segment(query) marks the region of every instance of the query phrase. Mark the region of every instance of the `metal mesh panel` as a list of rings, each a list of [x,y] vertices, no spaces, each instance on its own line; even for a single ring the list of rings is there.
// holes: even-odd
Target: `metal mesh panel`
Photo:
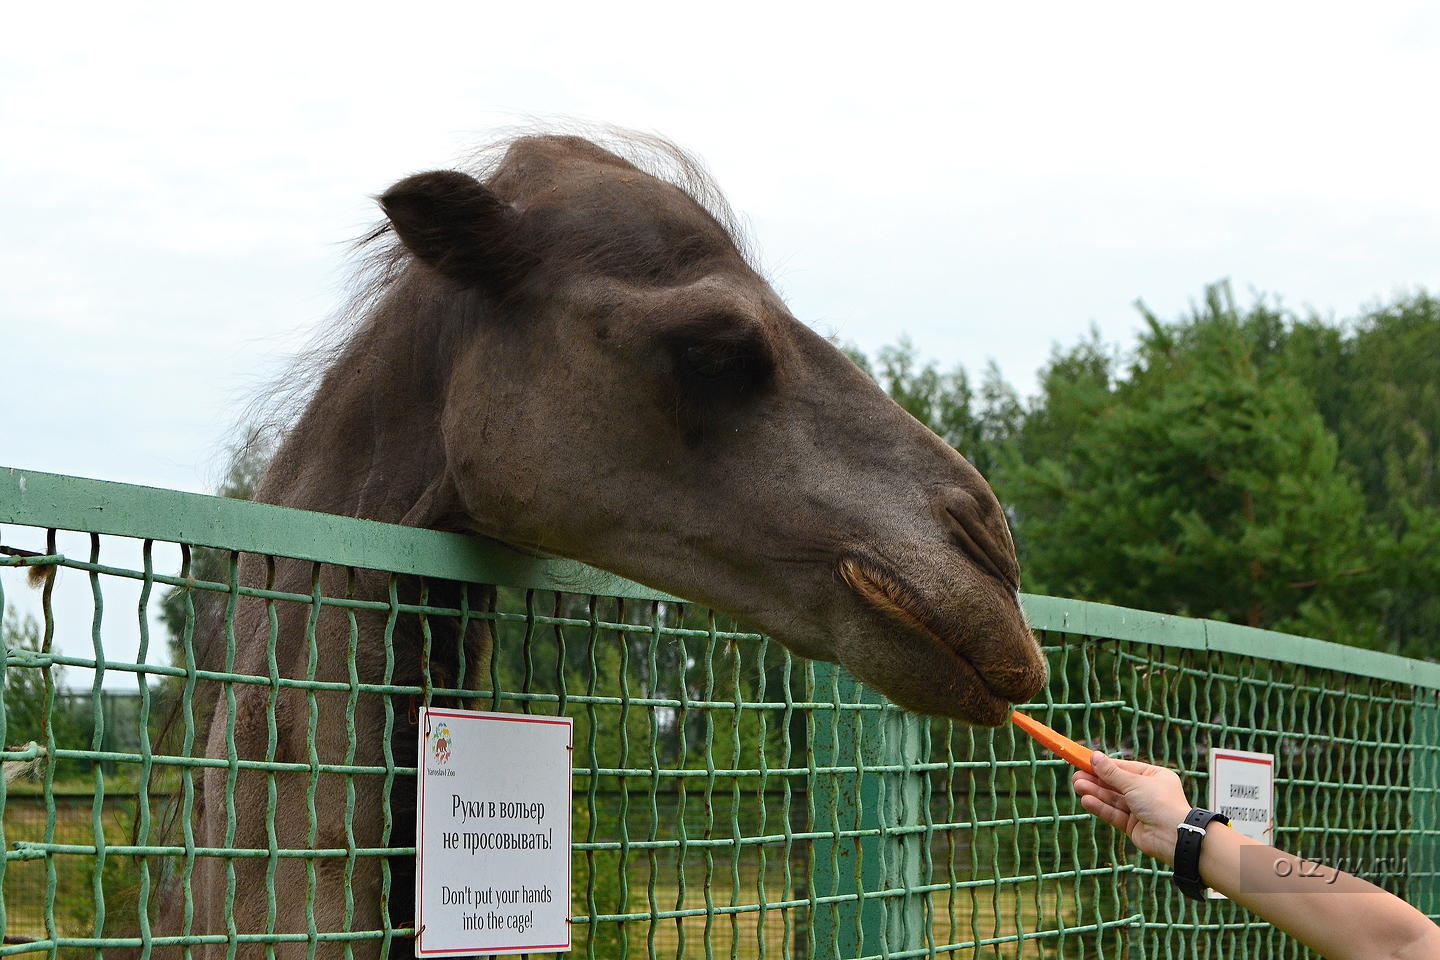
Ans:
[[[216,518],[202,541],[222,548],[184,548],[179,572],[156,569],[166,524],[111,516],[105,531],[154,538],[141,541],[57,531],[54,516],[13,504],[0,511],[0,535],[0,606],[39,611],[40,649],[7,649],[6,676],[35,678],[50,709],[36,717],[0,707],[7,773],[41,763],[0,791],[5,853],[0,900],[6,954],[96,955],[133,947],[140,956],[363,956],[411,954],[415,710],[422,702],[575,717],[573,916],[576,951],[593,958],[1150,957],[1307,957],[1303,948],[1226,902],[1198,906],[1173,894],[1166,872],[1082,812],[1068,789],[1068,768],[1010,729],[987,731],[903,714],[832,666],[808,662],[714,614],[623,583],[595,594],[546,571],[488,579],[480,563],[465,578],[416,575],[392,544],[429,532],[381,528],[393,542],[356,566],[352,542],[331,565],[297,528],[293,548],[262,551],[206,497],[175,500]],[[1052,683],[1033,714],[1075,737],[1183,771],[1192,799],[1203,800],[1206,750],[1212,745],[1276,753],[1279,846],[1346,866],[1440,916],[1435,845],[1440,825],[1440,710],[1427,664],[1359,658],[1325,644],[1061,601],[1026,598],[1051,663]],[[182,630],[174,665],[153,619],[163,595],[175,587]],[[85,707],[80,726],[49,678],[62,667]],[[133,655],[114,653],[122,622],[139,640]],[[84,586],[85,604],[57,602],[65,585]],[[28,567],[46,570],[38,591],[24,583]],[[136,682],[134,695],[118,695],[116,679]]]

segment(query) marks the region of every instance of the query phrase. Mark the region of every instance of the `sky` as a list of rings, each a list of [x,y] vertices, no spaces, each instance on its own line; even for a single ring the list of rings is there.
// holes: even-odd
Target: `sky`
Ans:
[[[802,321],[872,351],[908,332],[924,357],[977,369],[992,358],[1024,390],[1056,344],[1074,343],[1093,322],[1107,339],[1128,344],[1138,324],[1137,298],[1168,317],[1183,311],[1212,280],[1280,295],[1289,307],[1343,317],[1404,290],[1440,288],[1440,197],[1434,174],[1440,12],[1433,4],[983,5],[603,5],[377,4],[116,5],[14,6],[0,69],[0,327],[0,361],[15,392],[0,418],[1,464],[196,490],[213,488],[221,444],[245,400],[340,303],[349,269],[348,243],[377,219],[373,197],[407,173],[448,165],[499,129],[532,118],[575,118],[664,133],[703,158],[750,226],[766,272]]]
[[[703,158],[749,227],[767,275],[802,321],[871,352],[907,333],[925,358],[978,370],[991,359],[1025,392],[1056,344],[1072,344],[1093,325],[1110,342],[1130,344],[1140,322],[1136,300],[1171,318],[1225,278],[1242,297],[1268,292],[1293,309],[1342,319],[1406,291],[1440,289],[1440,197],[1435,174],[1440,7],[1418,3],[798,4],[320,4],[24,4],[8,8],[0,80],[0,361],[10,397],[0,411],[0,465],[201,491],[214,489],[227,436],[247,401],[338,307],[350,272],[349,243],[377,219],[373,197],[406,174],[452,164],[470,147],[517,123],[565,117],[662,133]]]

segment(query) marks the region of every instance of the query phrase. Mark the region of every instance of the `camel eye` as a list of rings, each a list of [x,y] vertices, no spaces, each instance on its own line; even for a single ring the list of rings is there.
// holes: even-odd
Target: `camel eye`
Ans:
[[[709,434],[722,423],[732,423],[743,414],[750,401],[762,394],[771,381],[774,368],[774,357],[762,326],[749,318],[720,314],[691,319],[665,330],[661,340],[670,359],[669,387],[666,391],[664,403],[687,438],[695,442]]]
[[[738,350],[734,344],[712,342],[704,344],[690,346],[681,353],[681,364],[686,374],[701,379],[712,380],[731,374],[743,372],[743,368],[749,360],[744,350]]]
[[[772,364],[767,344],[743,328],[734,335],[710,336],[681,345],[676,352],[676,369],[681,388],[708,394],[747,394],[762,386],[769,377]]]

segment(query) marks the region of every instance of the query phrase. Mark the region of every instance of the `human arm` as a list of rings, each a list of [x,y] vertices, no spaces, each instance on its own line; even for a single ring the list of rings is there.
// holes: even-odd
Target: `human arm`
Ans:
[[[1440,928],[1409,904],[1370,883],[1339,870],[1306,861],[1253,840],[1216,823],[1211,825],[1201,848],[1200,877],[1207,884],[1331,960],[1417,960],[1440,957]],[[1095,774],[1077,771],[1071,780],[1085,810],[1126,834],[1140,850],[1173,866],[1179,824],[1191,809],[1177,775],[1169,770],[1140,762],[1111,758],[1098,751],[1091,756]]]

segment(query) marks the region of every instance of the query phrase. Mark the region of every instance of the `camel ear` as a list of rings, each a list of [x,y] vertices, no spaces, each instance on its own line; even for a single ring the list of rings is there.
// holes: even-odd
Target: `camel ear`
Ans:
[[[519,213],[471,176],[457,171],[435,171],[411,176],[393,185],[378,200],[400,240],[411,253],[441,274],[462,283],[498,289],[514,284],[532,264],[532,259],[521,250],[517,241]]]

